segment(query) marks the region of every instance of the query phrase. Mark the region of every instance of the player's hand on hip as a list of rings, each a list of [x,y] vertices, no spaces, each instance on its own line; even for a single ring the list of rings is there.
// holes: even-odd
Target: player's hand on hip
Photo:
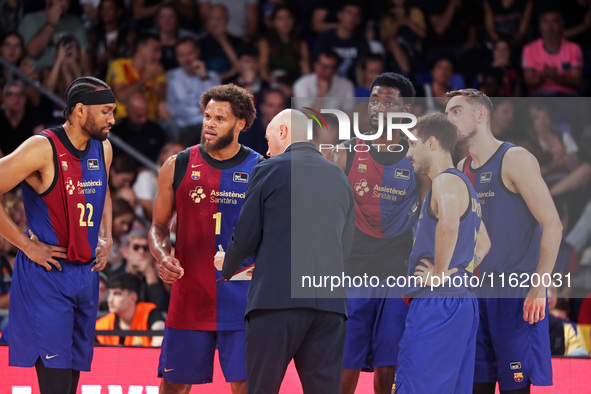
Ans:
[[[170,256],[166,256],[165,258],[158,262],[158,274],[160,278],[163,282],[171,284],[182,277],[184,274],[184,270],[181,266],[179,260],[175,258]]]
[[[29,229],[30,241],[26,251],[24,249],[23,251],[29,259],[42,266],[48,271],[52,271],[52,265],[61,271],[62,269],[60,263],[54,258],[60,258],[67,259],[67,248],[58,246],[50,245],[41,242],[35,234]]]
[[[214,257],[214,265],[217,270],[221,271],[222,269],[225,258],[225,253],[221,245],[219,245],[219,250]]]
[[[545,317],[545,309],[546,305],[545,288],[531,288],[524,302],[523,309],[523,319],[531,324],[535,323],[544,319]]]
[[[92,268],[93,271],[96,272],[102,271],[105,267],[108,261],[113,244],[112,239],[105,238],[99,237],[98,240],[97,246],[95,250],[96,259]]]

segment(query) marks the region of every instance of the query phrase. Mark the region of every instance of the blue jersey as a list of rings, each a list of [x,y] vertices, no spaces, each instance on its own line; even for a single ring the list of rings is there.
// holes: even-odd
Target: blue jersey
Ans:
[[[87,263],[94,260],[107,189],[107,175],[102,142],[93,139],[89,140],[85,150],[81,151],[74,148],[62,126],[52,129],[40,133],[49,140],[52,146],[55,172],[53,181],[49,189],[40,194],[33,190],[27,182],[23,182],[22,193],[27,222],[35,235],[44,243],[66,247],[68,256],[67,260],[72,262]]]
[[[467,157],[462,170],[468,177],[476,190],[482,209],[482,219],[486,226],[491,242],[491,249],[479,267],[482,272],[535,272],[538,263],[541,240],[541,227],[531,213],[522,197],[518,194],[511,192],[503,183],[501,175],[504,155],[513,145],[505,142],[484,165],[477,169],[471,167],[472,160],[471,155]]]
[[[460,219],[460,225],[456,245],[448,269],[458,268],[458,271],[452,276],[457,276],[472,275],[473,267],[474,252],[481,221],[481,210],[476,192],[467,177],[462,173],[455,169],[449,169],[442,172],[456,175],[464,181],[468,190],[470,199],[468,207]],[[414,238],[414,243],[409,260],[409,275],[413,275],[422,258],[434,263],[435,245],[435,234],[438,220],[430,210],[430,206],[432,189],[429,189],[422,207]],[[409,296],[415,296],[422,289],[418,288],[413,288],[406,294]]]
[[[177,212],[177,238],[175,254],[184,269],[184,276],[175,282],[172,287],[171,300],[165,326],[172,328],[190,330],[243,330],[246,305],[246,295],[250,283],[246,281],[223,281],[222,273],[214,268],[213,261],[219,245],[225,248],[229,242],[238,218],[252,170],[262,159],[261,155],[243,146],[236,156],[228,160],[218,161],[212,158],[198,144],[178,154],[176,159],[174,179],[175,205]],[[253,258],[249,258],[242,267],[254,264]]]

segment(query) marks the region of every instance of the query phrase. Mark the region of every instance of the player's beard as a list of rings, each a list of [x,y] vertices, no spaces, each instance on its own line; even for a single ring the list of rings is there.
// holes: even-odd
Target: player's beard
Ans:
[[[467,135],[459,134],[459,132],[457,136],[457,140],[456,144],[459,146],[467,146],[471,139],[475,136],[477,132],[476,127],[474,127]]]
[[[102,129],[97,127],[96,123],[92,117],[88,115],[86,120],[82,127],[83,130],[90,138],[101,141],[105,141],[107,138],[107,133],[103,133]]]
[[[218,151],[223,149],[227,147],[232,143],[234,139],[234,134],[233,132],[235,124],[226,135],[218,135],[217,141],[213,142],[206,140],[204,131],[202,132],[200,144],[207,153]]]
[[[431,165],[431,161],[430,157],[425,157],[424,159],[417,161],[414,162],[415,165],[414,170],[416,174],[423,175],[427,175],[429,172]]]

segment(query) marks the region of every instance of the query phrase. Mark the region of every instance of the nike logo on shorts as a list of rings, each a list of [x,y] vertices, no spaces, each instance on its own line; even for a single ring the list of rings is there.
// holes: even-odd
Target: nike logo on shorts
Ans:
[[[55,355],[49,356],[48,353],[45,357],[47,360],[48,358],[48,360],[58,356],[57,354]]]
[[[173,369],[166,369],[165,367],[164,372],[169,372],[175,370]]]

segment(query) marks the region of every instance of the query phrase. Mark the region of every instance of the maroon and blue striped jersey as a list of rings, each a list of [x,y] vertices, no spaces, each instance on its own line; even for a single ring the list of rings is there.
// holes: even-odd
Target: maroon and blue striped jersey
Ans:
[[[43,194],[38,194],[26,181],[22,182],[22,192],[27,222],[35,235],[44,243],[66,247],[68,256],[67,261],[87,264],[95,259],[95,254],[107,190],[107,174],[102,141],[90,139],[84,151],[77,150],[70,141],[62,126],[44,131],[40,134],[48,139],[52,145],[55,174],[51,185]]]
[[[246,296],[249,285],[249,281],[224,281],[221,272],[216,270],[213,263],[219,245],[227,246],[238,218],[252,170],[263,159],[258,153],[242,146],[237,155],[230,159],[222,161],[215,160],[198,145],[187,149],[176,156],[174,177],[175,203],[177,214],[177,233],[175,255],[184,270],[184,276],[173,284],[170,304],[166,322],[167,327],[179,329],[198,330],[243,330],[246,305]],[[252,256],[244,263],[243,267],[251,265],[255,262]]]

